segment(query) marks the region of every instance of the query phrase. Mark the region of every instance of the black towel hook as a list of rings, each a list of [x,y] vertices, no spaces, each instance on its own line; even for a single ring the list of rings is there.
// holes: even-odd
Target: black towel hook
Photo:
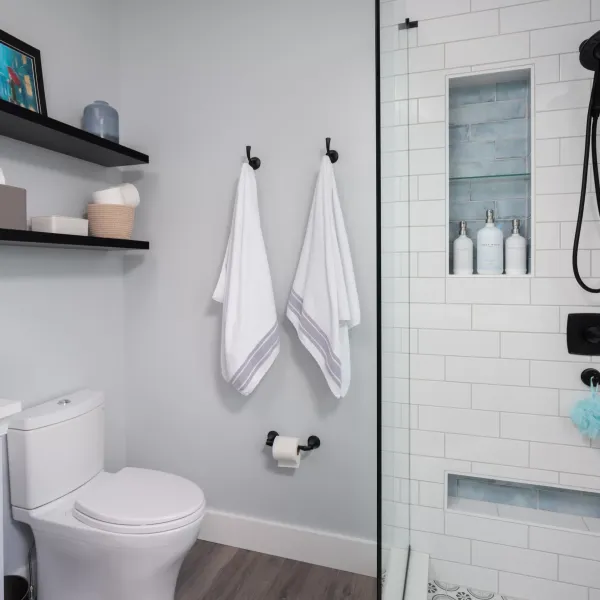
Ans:
[[[339,153],[338,152],[334,150],[330,150],[330,148],[331,138],[329,137],[327,138],[326,139],[326,150],[327,148],[326,154],[330,159],[331,163],[334,164],[338,161],[339,157]]]
[[[583,371],[581,375],[581,379],[584,384],[591,387],[595,385],[597,386],[600,385],[600,372],[593,368],[588,368]]]
[[[259,158],[255,157],[251,157],[251,146],[246,146],[246,152],[249,165],[255,170],[259,169],[261,165],[261,161]]]

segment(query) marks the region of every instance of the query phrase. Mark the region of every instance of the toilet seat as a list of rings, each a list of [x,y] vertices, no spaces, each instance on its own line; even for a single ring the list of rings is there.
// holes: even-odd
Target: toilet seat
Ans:
[[[73,516],[81,522],[94,528],[110,532],[128,534],[144,534],[164,532],[182,527],[202,518],[205,511],[205,499],[202,490],[192,482],[175,475],[158,471],[134,468],[125,468],[116,474],[100,473],[77,497],[73,507]]]
[[[94,519],[76,510],[73,511],[74,517],[82,523],[92,528],[112,533],[123,534],[149,534],[166,532],[183,527],[201,519],[204,515],[204,508],[183,519],[151,525],[139,525],[135,526],[127,525],[120,525]]]

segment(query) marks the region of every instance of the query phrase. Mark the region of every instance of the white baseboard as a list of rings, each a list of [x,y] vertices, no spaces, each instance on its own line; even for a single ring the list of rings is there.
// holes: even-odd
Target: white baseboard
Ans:
[[[375,541],[345,536],[329,532],[288,525],[282,523],[257,519],[231,513],[209,510],[204,518],[199,536],[199,539],[304,562],[373,577],[377,576],[377,545]]]

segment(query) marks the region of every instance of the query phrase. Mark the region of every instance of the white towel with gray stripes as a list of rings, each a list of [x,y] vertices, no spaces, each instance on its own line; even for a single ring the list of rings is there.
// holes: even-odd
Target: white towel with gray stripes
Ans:
[[[221,351],[221,368],[224,379],[243,395],[249,395],[258,385],[277,357],[280,347],[279,332],[270,272],[260,222],[255,171],[244,162],[238,185],[236,201],[228,244],[219,279],[213,295],[214,300],[223,304]]]
[[[332,163],[325,155],[322,160],[302,252],[287,308],[287,316],[294,325],[302,343],[318,363],[334,396],[343,397],[348,393],[351,377],[349,330],[360,323],[360,308],[350,249],[340,204]]]

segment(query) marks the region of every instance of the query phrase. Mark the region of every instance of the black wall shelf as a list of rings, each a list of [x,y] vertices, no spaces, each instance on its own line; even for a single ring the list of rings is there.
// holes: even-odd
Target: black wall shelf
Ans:
[[[149,242],[132,240],[93,237],[28,231],[24,230],[6,229],[0,229],[0,245],[4,245],[57,248],[73,248],[103,250],[148,250],[150,246]]]
[[[5,101],[0,100],[0,135],[40,147],[106,167],[113,167],[139,165],[149,163],[149,157],[142,153],[94,135],[77,128]]]

